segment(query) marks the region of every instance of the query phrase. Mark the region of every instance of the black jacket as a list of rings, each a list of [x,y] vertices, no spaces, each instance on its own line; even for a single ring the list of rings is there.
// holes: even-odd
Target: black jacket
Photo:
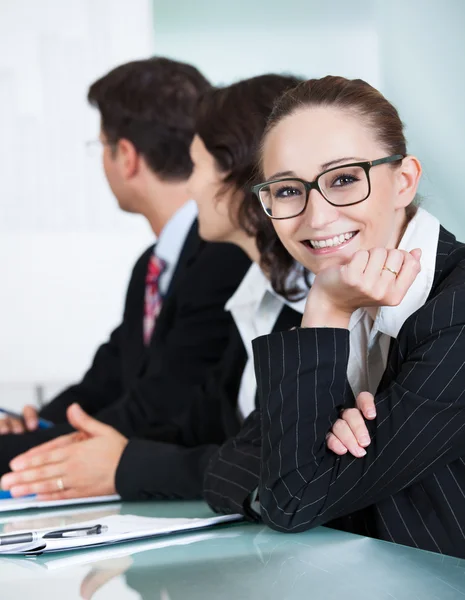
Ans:
[[[131,439],[122,456],[116,475],[116,486],[120,494],[126,499],[138,500],[152,498],[195,498],[201,496],[204,473],[210,459],[225,440],[237,434],[241,426],[237,403],[240,384],[247,359],[247,354],[239,332],[233,324],[230,334],[228,344],[221,361],[212,371],[204,386],[198,386],[192,390],[190,409],[151,431],[150,439]],[[301,321],[301,315],[285,305],[275,325],[275,331],[296,325]]]
[[[235,494],[231,484],[223,488],[224,498],[207,498],[215,509],[224,512],[236,510],[258,483],[263,520],[272,527],[284,531],[299,531],[329,523],[346,530],[428,550],[465,557],[465,337],[465,246],[457,242],[452,234],[441,228],[437,253],[435,278],[428,301],[404,323],[397,338],[391,342],[388,364],[376,394],[377,418],[368,424],[372,439],[365,458],[355,458],[349,454],[339,457],[327,450],[325,439],[341,408],[354,406],[354,398],[347,380],[347,366],[349,351],[349,331],[342,329],[300,329],[261,337],[253,342],[262,414],[254,412],[246,424],[247,431],[223,449],[224,460],[241,466],[228,476],[236,483]],[[251,472],[245,479],[242,474],[246,468]],[[219,469],[218,462],[211,467]]]
[[[112,333],[109,341],[98,349],[91,367],[80,383],[65,390],[41,411],[41,416],[58,424],[53,429],[0,437],[0,452],[2,472],[8,471],[8,461],[19,453],[44,441],[70,431],[71,427],[66,422],[66,408],[74,402],[100,420],[111,425],[130,438],[136,435],[149,436],[173,418],[179,418],[190,406],[192,394],[204,385],[209,371],[220,359],[227,344],[232,321],[224,306],[239,284],[251,262],[238,247],[228,244],[210,244],[200,240],[195,222],[187,237],[161,311],[157,319],[151,342],[148,348],[143,343],[142,330],[146,271],[153,247],[149,248],[140,258],[135,265],[128,289],[122,324]]]

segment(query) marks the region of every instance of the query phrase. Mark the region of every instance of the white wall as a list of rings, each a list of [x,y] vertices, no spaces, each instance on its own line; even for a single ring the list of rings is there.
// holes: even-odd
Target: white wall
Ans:
[[[266,0],[202,0],[198,2],[154,0],[154,11],[156,52],[192,62],[219,84],[265,72],[291,72],[309,77],[318,77],[329,74],[363,78],[381,90],[397,107],[406,125],[410,152],[415,153],[423,161],[424,175],[420,190],[425,199],[425,205],[454,233],[465,241],[465,201],[463,197],[462,173],[465,154],[465,115],[463,108],[465,93],[465,2],[461,0],[329,0]]]
[[[336,72],[347,77],[363,76],[374,85],[380,85],[379,70],[378,34],[373,25],[375,8],[372,0],[352,0],[349,5],[345,0],[333,0],[326,2],[315,0],[269,0],[265,2],[258,0],[202,0],[198,2],[154,0],[155,53],[191,62],[199,68],[215,83],[226,84],[239,79],[267,72],[288,72],[307,77],[317,77]]]
[[[0,172],[2,187],[0,209],[0,405],[22,403],[27,386],[33,381],[60,382],[75,380],[87,366],[97,344],[104,339],[120,319],[125,290],[132,265],[140,252],[151,243],[153,236],[142,218],[126,215],[119,211],[103,177],[98,153],[89,156],[84,143],[98,136],[98,114],[87,105],[86,95],[89,84],[119,63],[153,54],[153,22],[151,0],[0,0]]]
[[[435,214],[445,226],[465,242],[465,204],[463,180],[465,153],[465,113],[464,109],[465,87],[465,4],[462,0],[398,0],[387,2],[377,0],[376,25],[380,33],[380,64],[383,77],[383,90],[399,109],[405,125],[410,151],[420,157],[423,165],[423,176],[420,188],[425,206]]]

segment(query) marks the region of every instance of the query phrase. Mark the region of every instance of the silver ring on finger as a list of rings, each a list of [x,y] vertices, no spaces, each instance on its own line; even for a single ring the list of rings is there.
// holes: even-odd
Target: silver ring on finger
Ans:
[[[58,478],[56,481],[56,484],[59,491],[63,491],[65,488],[64,483],[62,478]]]

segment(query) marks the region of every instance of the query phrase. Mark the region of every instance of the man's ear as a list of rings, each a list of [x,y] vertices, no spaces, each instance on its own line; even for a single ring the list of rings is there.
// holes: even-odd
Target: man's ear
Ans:
[[[125,138],[121,138],[116,145],[116,158],[120,166],[122,176],[126,179],[130,179],[136,175],[139,169],[139,165],[140,157],[133,143]]]
[[[421,164],[417,158],[409,155],[404,158],[398,172],[398,204],[397,208],[405,208],[414,200],[418,187],[421,176],[422,170]]]

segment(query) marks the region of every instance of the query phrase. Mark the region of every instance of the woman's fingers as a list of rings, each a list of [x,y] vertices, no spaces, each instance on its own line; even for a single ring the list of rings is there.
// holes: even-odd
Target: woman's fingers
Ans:
[[[327,447],[337,455],[344,455],[348,451],[354,456],[359,458],[366,455],[365,449],[371,442],[370,435],[364,419],[370,420],[376,418],[376,409],[373,395],[368,392],[361,392],[357,398],[355,408],[342,411],[341,416],[335,423],[331,431],[326,438]]]
[[[366,250],[358,250],[353,256],[348,264],[344,266],[344,276],[347,282],[350,286],[355,287],[358,285],[361,276],[364,272],[369,262],[370,257],[370,253]]]
[[[363,278],[367,285],[372,286],[376,285],[379,281],[379,277],[383,267],[386,263],[388,255],[388,251],[384,248],[374,248],[369,251],[369,259],[363,274]]]
[[[356,285],[361,292],[366,295],[368,304],[372,301],[374,305],[383,305],[390,306],[397,305],[402,301],[419,272],[421,267],[419,260],[421,256],[421,250],[417,249],[411,252],[396,249],[374,248],[369,251],[369,257],[364,272],[360,276]]]
[[[422,260],[421,259],[422,254],[422,250],[419,248],[418,248],[411,250],[409,253],[418,261]]]
[[[342,418],[337,420],[332,429],[332,432],[336,437],[353,456],[360,457],[365,456],[366,452],[363,447],[358,436],[351,428],[344,418]],[[369,436],[367,440],[360,431],[361,430],[357,429],[358,435],[360,435],[366,446],[370,443]]]
[[[385,262],[381,266],[379,273],[381,275],[381,279],[387,287],[396,283],[396,279],[402,268],[405,258],[405,254],[402,250],[393,249],[388,251],[386,257]]]
[[[411,286],[419,273],[421,269],[420,262],[411,253],[404,251],[404,258],[403,263],[396,278],[393,292],[392,303],[394,305],[399,304],[405,296],[408,290]]]
[[[355,439],[358,445],[362,447],[366,447],[370,444],[371,440],[368,430],[365,423],[365,420],[360,410],[356,408],[344,410],[341,415],[341,419],[345,422]]]
[[[374,397],[371,393],[367,392],[361,392],[358,396],[356,402],[356,407],[360,410],[366,420],[371,420],[376,417],[376,408],[375,404]]]
[[[329,433],[326,438],[327,448],[338,455],[343,455],[347,453],[347,449],[344,445],[333,433]]]

